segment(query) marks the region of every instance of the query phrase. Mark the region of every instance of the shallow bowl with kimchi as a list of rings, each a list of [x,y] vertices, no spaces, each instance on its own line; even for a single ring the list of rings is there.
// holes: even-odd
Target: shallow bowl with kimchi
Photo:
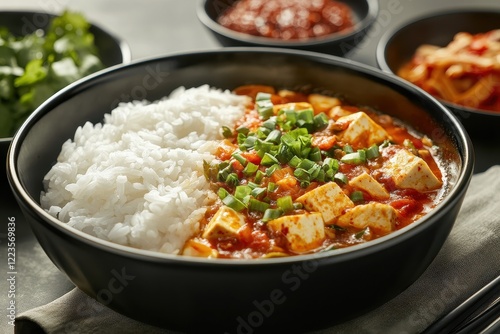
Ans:
[[[461,9],[430,14],[386,32],[379,42],[377,49],[377,62],[381,69],[402,77],[435,96],[459,118],[469,133],[475,137],[497,137],[500,121],[500,31],[499,27],[500,14],[499,10],[475,9]]]
[[[378,0],[357,0],[353,1],[335,0],[305,1],[261,0],[222,0],[200,0],[197,9],[197,14],[200,21],[216,38],[224,46],[248,46],[277,47],[299,49],[322,52],[342,56],[353,50],[366,36],[368,30],[375,21],[378,15],[379,9]]]
[[[335,57],[306,51],[269,48],[228,48],[221,50],[180,54],[138,61],[98,73],[56,94],[32,115],[15,136],[8,157],[8,178],[17,200],[44,251],[78,288],[113,310],[135,319],[162,327],[189,332],[310,331],[351,319],[387,302],[417,280],[438,253],[453,226],[471,177],[474,163],[472,145],[460,121],[432,96],[400,79],[373,68]],[[108,113],[125,107],[138,108],[131,127],[137,127],[154,107],[142,114],[140,102],[124,103],[136,99],[158,101],[167,96],[182,96],[207,85],[226,93],[209,98],[189,98],[175,108],[211,101],[218,105],[229,101],[243,101],[241,118],[229,112],[221,120],[233,119],[233,123],[221,127],[212,157],[197,162],[184,160],[178,167],[197,164],[199,175],[187,183],[161,186],[170,191],[205,179],[206,187],[193,190],[209,201],[193,232],[176,252],[153,250],[154,238],[142,249],[122,242],[131,236],[115,241],[102,238],[105,226],[113,217],[102,219],[98,236],[63,221],[63,216],[82,217],[82,209],[45,209],[40,196],[54,180],[45,177],[57,164],[63,164],[61,179],[75,174],[70,167],[93,163],[82,159],[68,162],[60,147],[73,148],[83,141],[104,139],[103,144],[90,146],[102,159],[152,147],[153,156],[131,157],[132,164],[162,162],[166,166],[177,161],[161,161],[163,152],[170,147],[155,146],[161,139],[140,128],[135,142],[128,133],[115,143],[100,134],[69,142],[90,128],[89,124],[112,120]],[[136,171],[130,176],[116,175],[106,187],[96,188],[97,181],[89,181],[78,191],[91,192],[84,203],[121,203],[127,191],[145,190],[164,179],[165,167],[146,180],[151,168]],[[185,113],[178,118],[157,119],[152,128],[167,124],[160,137],[185,134],[178,142],[207,134],[173,130],[177,124],[213,124],[215,119],[199,115],[219,109],[208,104],[191,117]],[[192,204],[188,196],[164,219],[164,229],[146,235],[177,232],[168,226]],[[125,166],[107,166],[97,177],[103,181],[117,170],[125,172]],[[128,141],[130,148],[103,154],[106,144],[121,145]],[[147,216],[162,209],[171,196],[165,193]],[[59,194],[64,197],[76,189],[77,182],[69,182]],[[139,198],[126,207],[146,212]],[[116,187],[121,193],[102,197],[108,187]],[[114,283],[118,276],[123,285],[117,294]],[[95,131],[110,129],[111,124],[94,127]],[[145,178],[127,186],[127,178]],[[130,213],[116,224],[123,227]],[[128,230],[142,223],[137,218]],[[117,135],[123,123],[110,132]],[[90,219],[97,222],[100,213]],[[200,149],[208,145],[195,143]]]

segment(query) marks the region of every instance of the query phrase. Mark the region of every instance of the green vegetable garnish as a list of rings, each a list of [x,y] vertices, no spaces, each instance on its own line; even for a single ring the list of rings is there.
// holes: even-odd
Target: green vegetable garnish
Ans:
[[[48,98],[62,88],[75,81],[104,67],[99,57],[94,41],[94,36],[89,32],[90,24],[81,14],[67,11],[51,21],[46,32],[38,30],[33,33],[21,37],[15,36],[5,28],[0,28],[0,137],[8,137],[12,136],[25,119],[42,103]]]

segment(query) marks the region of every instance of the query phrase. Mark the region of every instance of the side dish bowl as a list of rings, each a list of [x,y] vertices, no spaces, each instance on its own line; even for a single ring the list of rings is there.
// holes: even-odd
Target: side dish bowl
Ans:
[[[390,30],[382,36],[377,47],[376,56],[379,67],[384,71],[396,74],[401,67],[411,59],[418,47],[425,43],[438,46],[445,46],[452,41],[456,33],[463,32],[468,32],[472,34],[482,33],[499,28],[500,11],[496,10],[478,9],[469,9],[451,10],[429,14]],[[481,110],[463,106],[441,100],[441,102],[455,114],[464,125],[467,131],[474,136],[488,137],[497,135],[500,124],[500,112]]]
[[[80,289],[113,310],[140,321],[171,329],[189,332],[237,332],[258,330],[296,332],[323,328],[359,315],[384,303],[403,291],[421,275],[437,254],[452,228],[471,178],[474,164],[472,144],[460,122],[434,98],[404,81],[375,69],[340,58],[306,51],[266,48],[225,48],[227,49],[172,55],[139,61],[102,71],[67,87],[45,102],[23,125],[14,138],[8,156],[8,178],[16,199],[42,247],[53,262]],[[446,168],[454,176],[445,198],[432,212],[411,225],[384,237],[364,244],[327,252],[289,257],[253,260],[192,258],[145,251],[110,243],[76,230],[57,220],[42,209],[39,201],[43,178],[56,160],[62,144],[73,135],[77,128],[88,121],[97,123],[121,101],[143,99],[153,101],[163,97],[179,86],[196,87],[206,84],[223,89],[231,89],[244,84],[260,84],[291,88],[309,86],[340,93],[353,103],[371,106],[401,119],[428,136],[441,147],[449,163]]]
[[[30,34],[39,29],[46,30],[52,18],[57,15],[49,13],[32,11],[0,11],[0,27],[5,27],[13,34],[17,36],[22,36]],[[107,67],[130,62],[131,58],[131,52],[127,43],[118,37],[107,31],[95,24],[91,24],[90,31],[94,36],[94,41],[99,51],[100,57],[103,64]],[[0,182],[0,187],[8,187],[4,168],[7,151],[13,137],[0,138],[0,162],[2,166],[0,169]]]
[[[353,15],[354,25],[352,29],[331,34],[316,38],[311,38],[300,40],[283,40],[252,35],[228,29],[217,22],[217,18],[237,1],[233,0],[202,0],[198,2],[197,12],[198,18],[204,25],[217,39],[224,46],[251,46],[274,47],[300,49],[314,51],[323,52],[328,54],[343,55],[355,48],[357,44],[361,42],[366,35],[368,30],[376,19],[378,14],[379,8],[378,1],[374,0],[359,0],[349,1],[339,0],[351,8]]]

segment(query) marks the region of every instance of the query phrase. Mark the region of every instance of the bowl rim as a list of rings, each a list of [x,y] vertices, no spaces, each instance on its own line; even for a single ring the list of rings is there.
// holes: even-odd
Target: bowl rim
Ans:
[[[354,25],[353,28],[346,31],[341,31],[331,34],[326,35],[321,37],[309,38],[302,40],[284,40],[252,35],[232,30],[224,27],[219,24],[210,17],[205,9],[206,6],[210,0],[198,0],[198,4],[196,10],[198,18],[206,27],[220,35],[233,40],[245,43],[257,45],[264,47],[310,47],[319,46],[333,42],[340,42],[352,38],[369,27],[374,22],[378,16],[379,10],[379,0],[365,0],[368,7],[367,15]],[[343,2],[348,4],[348,0]]]
[[[122,58],[122,62],[111,66],[105,67],[107,68],[129,63],[132,61],[132,52],[129,44],[125,40],[114,33],[106,29],[90,20],[86,20],[90,25],[91,29],[97,30],[107,35],[113,39],[117,44],[121,54]],[[55,17],[61,14],[57,13],[48,11],[42,11],[30,10],[0,10],[0,15],[45,15],[51,17]],[[12,141],[13,137],[0,137],[0,142],[8,142]],[[2,26],[1,22],[0,26]]]
[[[390,75],[376,68],[344,58],[310,51],[281,48],[249,47],[227,47],[227,48],[182,52],[136,60],[129,63],[105,69],[74,82],[52,96],[33,112],[16,133],[10,146],[7,157],[7,174],[10,186],[17,200],[21,202],[21,209],[25,206],[41,219],[36,224],[45,224],[68,236],[88,245],[114,254],[149,262],[168,263],[179,265],[189,265],[193,264],[215,266],[262,266],[324,260],[329,261],[343,261],[394,246],[422,230],[427,228],[431,219],[438,219],[445,214],[441,208],[457,202],[468,187],[474,166],[474,152],[471,140],[463,126],[456,117],[436,99],[421,89],[395,76]],[[16,161],[23,141],[32,126],[55,106],[66,100],[66,96],[71,96],[97,82],[106,81],[109,75],[136,67],[146,66],[152,63],[192,56],[230,54],[263,53],[305,58],[309,61],[336,66],[350,70],[392,86],[402,87],[407,91],[424,97],[447,116],[447,120],[458,130],[455,134],[463,144],[463,157],[461,163],[460,174],[452,188],[442,201],[432,211],[413,223],[401,229],[369,242],[331,251],[276,258],[258,259],[230,259],[189,257],[134,248],[98,238],[71,227],[47,213],[38,203],[30,197],[21,182],[18,174]]]
[[[430,19],[433,19],[450,15],[465,14],[492,14],[499,15],[500,20],[500,10],[496,8],[471,7],[469,8],[457,8],[425,13],[410,20],[400,24],[384,32],[378,42],[375,51],[376,61],[379,68],[383,71],[397,76],[397,74],[391,70],[386,58],[386,51],[388,46],[399,32],[404,29]],[[440,102],[449,108],[453,109],[460,112],[467,112],[487,116],[496,117],[500,117],[500,112],[480,109],[464,106],[444,100],[438,97],[434,97]]]

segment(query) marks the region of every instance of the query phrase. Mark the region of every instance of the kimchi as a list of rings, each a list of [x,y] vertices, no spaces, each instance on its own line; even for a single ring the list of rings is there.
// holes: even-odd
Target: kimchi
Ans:
[[[500,111],[500,29],[484,33],[474,34],[463,32],[457,33],[454,38],[447,46],[443,47],[432,45],[423,45],[419,47],[411,60],[398,71],[399,76],[417,85],[436,97],[451,103],[477,109],[492,111]]]

